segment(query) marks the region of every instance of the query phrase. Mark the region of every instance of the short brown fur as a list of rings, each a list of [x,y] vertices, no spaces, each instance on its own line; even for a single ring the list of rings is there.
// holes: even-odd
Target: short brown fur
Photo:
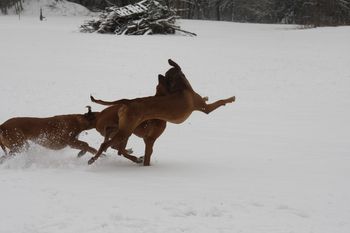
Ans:
[[[155,119],[151,119],[143,122],[134,129],[133,134],[139,137],[143,138],[145,145],[145,150],[144,157],[138,158],[135,156],[131,155],[125,150],[126,144],[125,143],[119,147],[119,154],[121,154],[125,157],[136,163],[143,163],[144,166],[149,166],[154,144],[157,139],[164,131],[166,127],[166,121]],[[99,104],[106,105],[113,105],[103,110],[99,115],[96,124],[96,129],[101,135],[105,136],[105,142],[111,138],[118,132],[119,128],[119,120],[118,113],[123,104],[130,102],[130,100],[125,99],[109,102],[110,101],[97,100],[91,95],[91,101]],[[160,96],[168,94],[168,91],[166,85],[161,78],[159,82],[155,96]]]
[[[189,117],[193,111],[200,111],[208,114],[221,106],[235,101],[235,97],[220,100],[210,104],[206,104],[206,99],[202,97],[193,90],[190,84],[181,70],[180,66],[173,61],[169,59],[169,64],[174,67],[166,72],[165,77],[160,75],[159,78],[164,77],[168,83],[171,89],[171,93],[164,96],[155,96],[133,99],[126,102],[121,105],[118,110],[119,124],[119,130],[111,139],[102,143],[96,155],[90,159],[88,163],[91,164],[106,150],[111,147],[121,150],[127,142],[129,137],[142,122],[153,119],[157,119],[177,124],[184,122]]]
[[[81,150],[79,154],[84,154],[88,152],[95,154],[97,149],[92,148],[85,142],[81,141],[77,138],[82,131],[95,128],[96,122],[96,118],[99,113],[91,111],[89,106],[89,112],[85,114],[62,115],[46,118],[20,117],[12,118],[0,125],[0,145],[6,154],[12,155],[27,149],[29,146],[28,141],[32,141],[40,145],[53,150],[59,150],[69,146],[75,149]],[[6,148],[10,150],[7,154]]]

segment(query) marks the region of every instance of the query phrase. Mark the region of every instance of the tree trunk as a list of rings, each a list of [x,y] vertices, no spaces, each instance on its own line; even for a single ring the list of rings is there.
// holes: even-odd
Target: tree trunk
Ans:
[[[219,22],[221,19],[220,5],[221,1],[219,0],[216,1],[216,7],[215,5],[216,9],[216,13],[217,19]]]

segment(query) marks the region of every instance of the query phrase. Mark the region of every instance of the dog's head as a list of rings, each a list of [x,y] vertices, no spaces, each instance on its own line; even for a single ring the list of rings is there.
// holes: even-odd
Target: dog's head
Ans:
[[[160,74],[158,76],[158,84],[156,88],[156,96],[163,96],[169,94],[170,94],[169,84],[167,78],[164,76]]]
[[[164,76],[160,74],[158,76],[158,82],[156,95],[160,96],[163,95],[171,94],[186,89],[193,90],[191,86],[182,71],[180,66],[175,62],[169,58],[168,62],[172,67],[166,72],[165,76]]]
[[[167,86],[168,90],[172,93],[184,90],[185,89],[193,90],[190,84],[185,76],[182,71],[180,66],[175,62],[173,60],[169,59],[168,62],[172,67],[166,72],[165,77],[167,82]]]
[[[99,112],[92,112],[91,110],[91,106],[85,106],[88,108],[88,112],[84,114],[83,115],[84,120],[85,124],[84,124],[86,128],[92,129],[90,128],[95,128],[97,118],[97,114],[98,116]]]

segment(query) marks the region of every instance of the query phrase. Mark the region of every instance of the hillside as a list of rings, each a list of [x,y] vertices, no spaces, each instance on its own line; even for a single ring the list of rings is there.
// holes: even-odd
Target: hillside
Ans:
[[[39,16],[40,12],[40,8],[42,8],[44,17],[45,16],[83,16],[90,15],[91,13],[88,9],[81,5],[64,0],[57,1],[55,0],[24,0],[23,4],[23,12],[21,12],[22,15],[31,16]],[[15,10],[14,7],[8,10],[9,15],[14,14]]]

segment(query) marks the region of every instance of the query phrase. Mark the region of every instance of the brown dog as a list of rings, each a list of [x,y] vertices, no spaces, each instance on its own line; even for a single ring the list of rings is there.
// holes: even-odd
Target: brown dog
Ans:
[[[207,104],[205,99],[195,92],[181,70],[180,66],[171,60],[169,59],[169,64],[174,67],[166,72],[165,77],[160,75],[159,78],[163,77],[170,88],[170,94],[163,96],[154,96],[134,99],[124,103],[120,107],[118,111],[119,123],[119,130],[112,138],[112,139],[102,143],[96,155],[90,159],[88,163],[91,164],[106,150],[111,146],[116,147],[119,151],[126,144],[128,139],[132,133],[142,122],[153,119],[157,119],[177,124],[184,122],[189,117],[193,111],[200,111],[208,114],[219,107],[235,101],[235,97],[230,97],[230,98],[217,101],[211,104]]]
[[[96,149],[92,148],[85,142],[81,141],[77,138],[82,131],[95,128],[98,112],[91,112],[90,106],[87,114],[61,115],[52,117],[44,118],[20,117],[9,119],[0,126],[0,145],[7,156],[6,148],[9,148],[9,156],[27,149],[29,146],[28,141],[32,141],[40,145],[50,149],[57,150],[62,149],[68,146],[80,150],[79,155],[85,154],[87,152],[94,154],[96,153]]]
[[[154,144],[157,139],[164,131],[166,127],[166,121],[155,119],[151,119],[143,122],[137,126],[133,132],[137,136],[143,138],[145,145],[145,149],[144,156],[139,158],[131,155],[125,150],[126,142],[120,146],[118,154],[121,154],[125,157],[136,163],[143,163],[144,166],[149,166]],[[104,105],[111,106],[103,110],[99,115],[96,124],[96,129],[101,135],[105,136],[105,142],[114,136],[118,132],[119,128],[119,120],[118,113],[120,108],[125,104],[129,103],[131,100],[124,99],[115,101],[109,101],[97,100],[92,96],[90,96],[92,102]],[[170,92],[168,85],[169,85],[163,77],[159,77],[158,83],[155,96],[163,96],[169,94]]]
[[[157,119],[153,119],[142,122],[132,133],[139,137],[143,138],[145,145],[145,149],[144,156],[139,158],[135,156],[131,155],[125,150],[126,142],[119,148],[118,154],[123,156],[136,163],[143,163],[144,166],[149,166],[154,144],[164,131],[166,127],[166,121],[161,120]],[[90,97],[91,101],[95,103],[111,107],[105,109],[99,114],[96,125],[96,129],[102,136],[106,136],[104,142],[108,141],[111,138],[116,134],[119,129],[119,121],[118,112],[121,106],[135,100],[124,99],[113,101],[108,101],[98,100],[91,96]],[[171,88],[177,85],[173,82],[179,81],[176,79],[168,80],[168,79],[160,75],[158,79],[158,84],[156,88],[156,92],[155,96],[162,96],[175,92]],[[205,96],[204,101],[208,100]]]

